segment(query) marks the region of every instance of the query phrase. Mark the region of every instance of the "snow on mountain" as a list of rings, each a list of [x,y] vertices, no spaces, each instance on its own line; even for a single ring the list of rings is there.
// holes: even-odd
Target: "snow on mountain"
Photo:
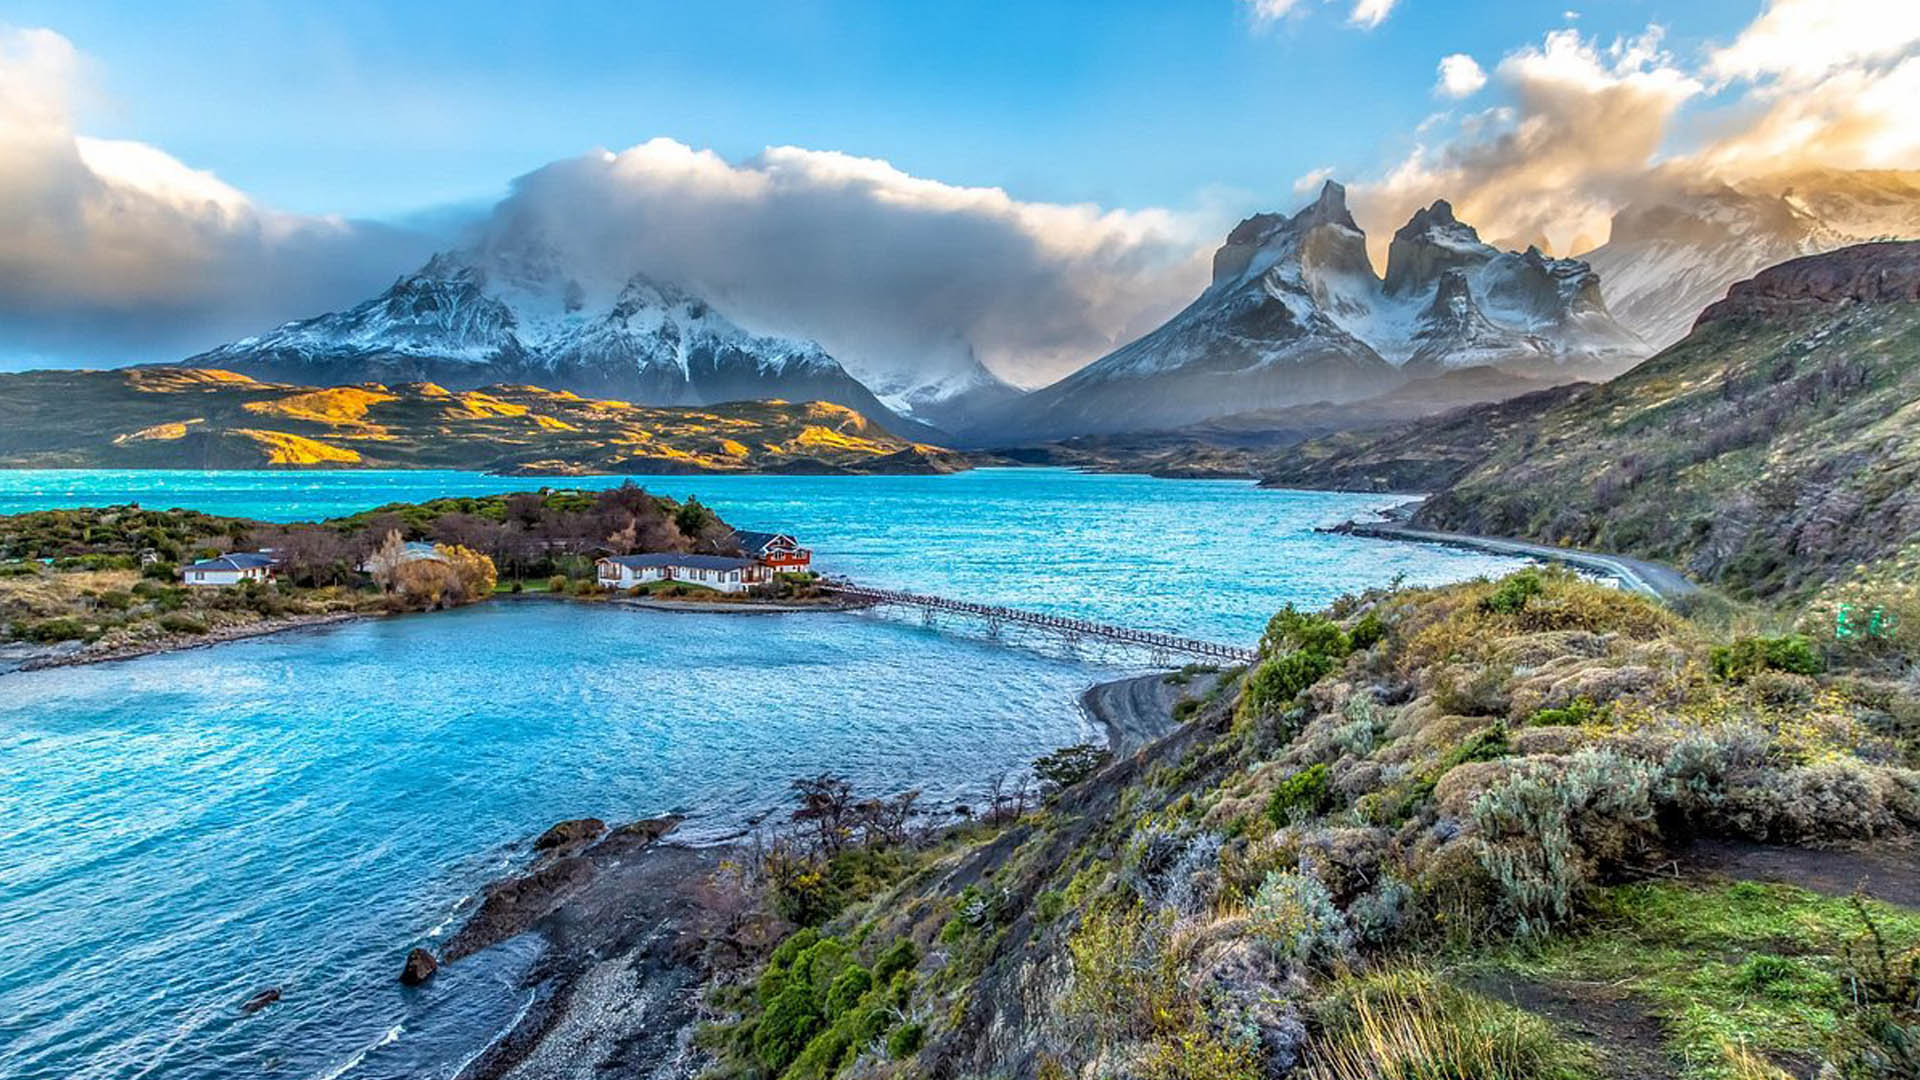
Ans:
[[[1002,437],[1037,438],[1171,428],[1231,413],[1324,401],[1349,401],[1382,393],[1417,375],[1491,363],[1524,374],[1584,379],[1617,373],[1648,353],[1646,345],[1609,316],[1596,276],[1584,262],[1494,250],[1441,201],[1419,212],[1394,237],[1384,281],[1367,258],[1364,234],[1346,208],[1344,187],[1329,181],[1312,204],[1293,215],[1259,214],[1237,225],[1215,256],[1212,283],[1192,304],[1155,331],[1017,403],[1002,426]]]
[[[657,405],[694,405],[746,399],[825,400],[850,407],[902,435],[925,438],[928,429],[894,414],[823,349],[811,341],[752,334],[683,288],[637,274],[616,286],[586,283],[569,276],[551,250],[532,243],[511,248],[436,255],[417,272],[401,277],[386,292],[353,308],[296,321],[190,358],[189,365],[232,369],[259,377],[316,385],[431,380],[460,390],[493,383],[520,383]]]
[[[1873,239],[1920,237],[1920,172],[1805,170],[1728,185],[1697,185],[1627,208],[1615,215],[1609,242],[1583,256],[1600,273],[1609,310],[1658,349],[1685,337],[1703,308],[1724,296],[1729,286],[1781,262]]]

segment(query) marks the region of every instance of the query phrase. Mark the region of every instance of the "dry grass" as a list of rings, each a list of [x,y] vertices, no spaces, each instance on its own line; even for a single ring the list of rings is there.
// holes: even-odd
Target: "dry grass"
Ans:
[[[1312,1045],[1305,1075],[1310,1080],[1583,1080],[1594,1075],[1590,1055],[1539,1017],[1447,983],[1420,968],[1398,968],[1350,979],[1326,1009],[1333,1017],[1324,1034]]]

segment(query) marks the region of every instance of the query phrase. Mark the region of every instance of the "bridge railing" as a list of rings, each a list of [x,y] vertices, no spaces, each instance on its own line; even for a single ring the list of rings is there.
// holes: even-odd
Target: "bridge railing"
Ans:
[[[842,582],[829,582],[822,587],[847,597],[879,605],[916,607],[926,611],[943,611],[980,618],[992,623],[1009,623],[1033,626],[1071,635],[1093,637],[1159,650],[1239,663],[1249,663],[1258,658],[1255,650],[1166,633],[1118,626],[1093,621],[911,592],[864,587]]]

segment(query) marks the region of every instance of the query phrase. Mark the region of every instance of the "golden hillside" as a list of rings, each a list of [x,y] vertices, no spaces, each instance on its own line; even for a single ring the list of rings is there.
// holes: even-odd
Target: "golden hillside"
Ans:
[[[0,376],[0,466],[18,468],[451,468],[530,473],[927,472],[965,467],[951,452],[895,437],[851,409],[823,402],[752,401],[693,407],[651,407],[516,384],[457,391],[431,383],[313,387],[267,383],[222,370],[160,367],[91,371],[43,371]]]

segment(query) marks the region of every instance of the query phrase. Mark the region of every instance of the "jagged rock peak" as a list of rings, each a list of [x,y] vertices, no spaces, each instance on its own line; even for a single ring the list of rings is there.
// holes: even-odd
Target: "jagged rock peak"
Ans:
[[[1291,216],[1277,213],[1262,213],[1253,215],[1240,222],[1228,235],[1225,242],[1215,255],[1212,280],[1216,284],[1237,277],[1251,265],[1257,251],[1277,242],[1292,242],[1319,227],[1330,226],[1349,231],[1356,237],[1365,237],[1346,205],[1345,188],[1339,183],[1330,180],[1325,182],[1315,200]]]
[[[1358,231],[1359,227],[1351,215],[1346,203],[1346,188],[1341,184],[1330,179],[1324,183],[1316,200],[1293,218],[1294,224],[1301,226],[1328,224],[1340,225]]]

